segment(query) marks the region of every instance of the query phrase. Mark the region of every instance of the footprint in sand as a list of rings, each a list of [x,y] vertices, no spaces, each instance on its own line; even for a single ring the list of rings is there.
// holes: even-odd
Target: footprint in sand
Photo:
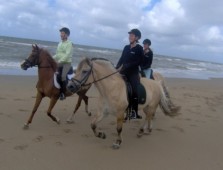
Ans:
[[[116,122],[114,121],[112,121],[108,124],[112,125],[116,125]]]
[[[3,115],[5,113],[0,112],[0,115]]]
[[[161,132],[166,132],[166,130],[160,128],[156,128],[155,130]]]
[[[6,140],[0,138],[0,143],[2,143]]]
[[[137,131],[139,129],[135,127],[131,127],[130,129],[134,131]]]
[[[84,138],[88,138],[92,136],[87,134],[85,134],[80,135]]]
[[[179,132],[184,133],[185,132],[183,128],[176,126],[171,127]]]
[[[23,99],[19,98],[15,98],[14,101],[26,101]]]
[[[43,140],[43,136],[39,136],[34,139],[32,140],[35,142],[41,142]]]
[[[24,109],[20,109],[17,111],[24,112],[28,112],[28,110]]]
[[[64,129],[63,131],[66,133],[71,133],[73,131],[70,129]]]
[[[112,132],[114,133],[110,134],[115,137],[117,137],[117,133]]]
[[[198,127],[198,126],[194,124],[190,124],[191,127]]]
[[[18,145],[13,148],[16,150],[24,150],[29,146],[25,144],[21,145]]]
[[[5,100],[7,98],[0,97],[0,100]]]
[[[214,112],[216,112],[216,109],[211,107],[209,109]]]
[[[214,117],[210,115],[205,115],[205,117],[210,118]]]
[[[63,143],[59,141],[55,143],[57,146],[63,146]]]
[[[192,120],[190,118],[186,118],[183,120],[190,121]]]

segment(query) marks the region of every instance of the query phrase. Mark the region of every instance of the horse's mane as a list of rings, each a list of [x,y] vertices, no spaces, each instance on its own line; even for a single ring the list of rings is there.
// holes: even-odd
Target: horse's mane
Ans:
[[[47,60],[50,64],[55,72],[57,71],[57,63],[56,62],[51,55],[47,50],[42,48],[41,51],[44,52],[47,58]]]
[[[113,63],[109,60],[104,58],[92,58],[91,61],[96,61],[106,65],[113,69],[115,68]]]

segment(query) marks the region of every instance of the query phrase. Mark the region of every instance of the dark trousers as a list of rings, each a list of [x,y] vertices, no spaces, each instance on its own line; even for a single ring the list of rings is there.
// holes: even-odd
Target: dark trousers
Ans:
[[[138,87],[140,83],[139,73],[138,72],[136,73],[126,74],[124,75],[128,78],[127,79],[131,85],[132,87],[132,100],[130,102],[131,107],[132,105],[132,109],[136,111],[137,114],[138,112]]]

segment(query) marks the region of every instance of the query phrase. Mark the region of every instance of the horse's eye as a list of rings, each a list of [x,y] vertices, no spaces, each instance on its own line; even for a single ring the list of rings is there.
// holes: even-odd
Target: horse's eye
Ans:
[[[82,73],[85,74],[89,71],[86,70],[83,70]]]

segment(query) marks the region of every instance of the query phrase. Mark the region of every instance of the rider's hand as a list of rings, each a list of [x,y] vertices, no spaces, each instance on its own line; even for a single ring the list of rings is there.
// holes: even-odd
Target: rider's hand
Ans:
[[[123,65],[121,65],[118,69],[117,67],[117,71],[120,72],[123,70]]]

